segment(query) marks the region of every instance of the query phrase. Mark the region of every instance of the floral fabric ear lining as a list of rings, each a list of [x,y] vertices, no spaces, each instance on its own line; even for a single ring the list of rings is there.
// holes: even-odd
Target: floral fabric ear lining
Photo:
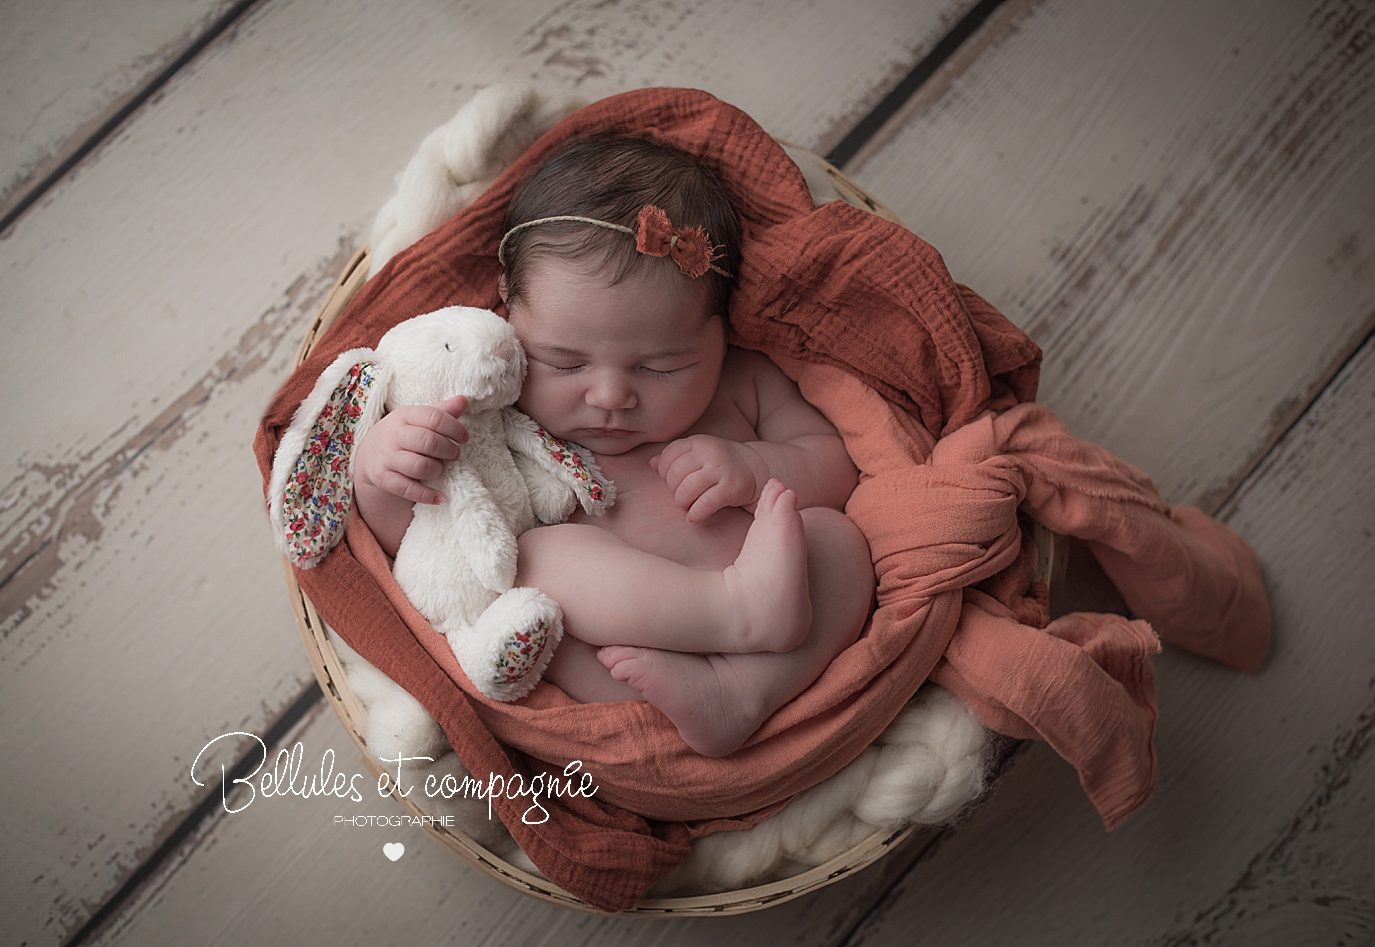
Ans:
[[[640,211],[637,218],[637,230],[615,223],[574,215],[563,215],[540,218],[517,225],[506,232],[498,248],[498,260],[505,268],[504,249],[511,235],[523,229],[544,223],[562,221],[581,222],[625,233],[636,237],[636,250],[647,255],[670,258],[686,276],[697,278],[711,270],[728,279],[732,275],[714,264],[722,256],[703,227],[674,227],[665,211],[648,203]]]
[[[343,536],[352,499],[350,460],[365,402],[371,397],[377,376],[376,364],[364,361],[354,365],[334,389],[310,428],[303,449],[295,461],[281,497],[284,548],[289,559],[302,568],[310,568],[323,559]]]

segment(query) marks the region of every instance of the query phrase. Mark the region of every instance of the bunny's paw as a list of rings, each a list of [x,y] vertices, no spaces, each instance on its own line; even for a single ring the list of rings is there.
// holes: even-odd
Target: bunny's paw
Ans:
[[[493,700],[510,701],[525,696],[539,682],[562,636],[562,616],[556,602],[535,588],[512,588],[494,601],[471,627],[450,632],[448,639],[465,673],[477,689]]]

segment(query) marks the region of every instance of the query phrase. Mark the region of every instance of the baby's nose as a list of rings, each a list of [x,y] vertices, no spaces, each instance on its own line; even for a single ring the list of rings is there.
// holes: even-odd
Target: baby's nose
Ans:
[[[591,407],[609,411],[628,410],[636,406],[637,400],[632,387],[610,380],[605,380],[597,384],[592,385],[587,391],[586,400]]]

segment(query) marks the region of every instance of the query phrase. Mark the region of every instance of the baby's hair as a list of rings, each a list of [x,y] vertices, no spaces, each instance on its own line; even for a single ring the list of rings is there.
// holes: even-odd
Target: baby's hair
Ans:
[[[728,274],[739,271],[740,226],[725,190],[714,174],[694,157],[674,147],[637,138],[598,136],[574,141],[551,156],[517,188],[503,221],[503,232],[528,221],[551,216],[577,215],[635,228],[640,210],[648,203],[663,209],[674,227],[702,226],[721,254],[715,263]],[[606,228],[574,222],[546,222],[511,234],[504,249],[508,304],[524,296],[529,265],[544,255],[565,259],[591,259],[597,272],[611,272],[610,284],[618,283],[632,273],[656,267],[680,280],[690,280],[668,259],[639,253],[633,236]],[[711,312],[726,315],[734,280],[711,271],[699,278],[709,281]]]

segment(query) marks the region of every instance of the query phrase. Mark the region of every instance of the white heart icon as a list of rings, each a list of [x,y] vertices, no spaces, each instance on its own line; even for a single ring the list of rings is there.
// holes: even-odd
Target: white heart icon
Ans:
[[[394,862],[398,860],[404,855],[405,847],[403,843],[395,842],[391,842],[383,845],[383,854],[390,860]]]

